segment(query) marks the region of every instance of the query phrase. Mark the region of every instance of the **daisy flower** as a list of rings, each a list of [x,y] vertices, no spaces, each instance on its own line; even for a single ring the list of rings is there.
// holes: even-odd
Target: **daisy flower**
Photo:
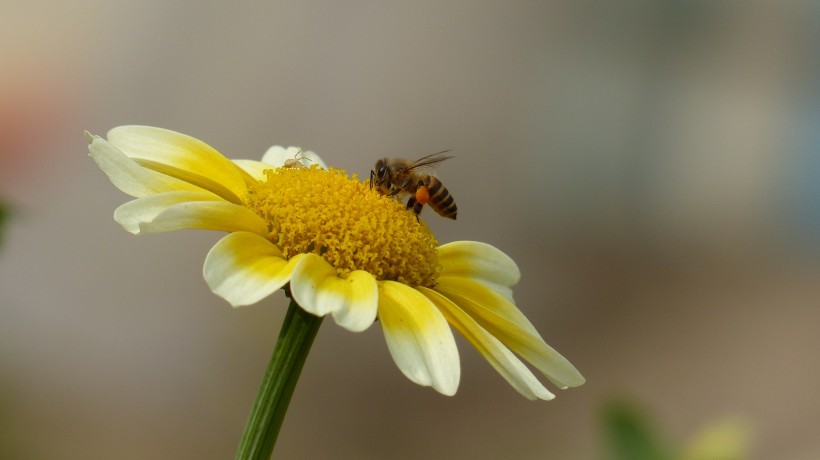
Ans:
[[[213,292],[235,307],[255,304],[283,287],[302,310],[318,317],[330,315],[339,326],[357,333],[379,322],[390,353],[401,372],[415,383],[431,387],[445,395],[454,395],[460,382],[460,362],[452,329],[464,336],[511,386],[526,398],[548,400],[554,397],[523,362],[529,363],[560,389],[584,384],[581,374],[544,340],[514,302],[511,288],[519,281],[520,271],[511,258],[491,245],[472,241],[458,241],[439,245],[428,227],[396,200],[379,194],[364,181],[349,177],[344,171],[327,167],[316,154],[293,147],[273,147],[259,160],[230,160],[204,142],[170,130],[141,126],[121,126],[110,131],[106,139],[88,134],[90,155],[118,189],[136,198],[115,209],[114,219],[132,234],[144,234],[186,229],[206,229],[228,232],[209,252],[204,263],[203,276]]]

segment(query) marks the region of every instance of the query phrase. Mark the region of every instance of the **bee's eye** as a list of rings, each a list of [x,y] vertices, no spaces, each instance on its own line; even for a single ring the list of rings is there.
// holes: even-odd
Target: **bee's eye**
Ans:
[[[383,164],[381,165],[380,165],[378,169],[377,174],[380,177],[384,177],[387,173],[387,166]]]

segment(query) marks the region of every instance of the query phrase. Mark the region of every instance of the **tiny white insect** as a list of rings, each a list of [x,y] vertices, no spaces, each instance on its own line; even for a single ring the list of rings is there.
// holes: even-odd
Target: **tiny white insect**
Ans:
[[[311,151],[294,146],[285,147],[281,146],[272,146],[265,154],[262,159],[262,162],[270,165],[292,169],[301,169],[309,167],[314,164],[318,165],[322,169],[327,169],[326,165],[318,155]]]
[[[305,155],[304,151],[300,148],[294,156],[294,158],[286,159],[283,165],[283,168],[294,169],[307,169],[307,167],[304,163],[304,161],[311,162],[313,161],[311,159],[304,156]]]

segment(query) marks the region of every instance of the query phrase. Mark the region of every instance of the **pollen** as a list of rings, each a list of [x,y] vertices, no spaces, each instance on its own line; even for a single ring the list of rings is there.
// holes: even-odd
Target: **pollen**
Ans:
[[[437,241],[424,223],[417,220],[414,214],[397,201],[371,190],[367,182],[348,177],[344,170],[323,170],[314,165],[309,168],[279,168],[265,171],[267,178],[250,187],[245,204],[268,222],[269,238],[289,258],[302,253],[314,253],[321,256],[336,269],[339,276],[344,277],[354,270],[366,270],[378,280],[393,280],[412,286],[434,287],[440,267],[437,260]]]

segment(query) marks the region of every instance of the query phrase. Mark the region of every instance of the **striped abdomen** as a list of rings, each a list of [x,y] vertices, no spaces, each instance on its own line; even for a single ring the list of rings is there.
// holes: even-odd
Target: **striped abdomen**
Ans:
[[[416,188],[416,193],[408,199],[407,207],[412,208],[416,215],[420,214],[424,204],[429,204],[434,211],[443,217],[452,219],[456,219],[457,215],[457,207],[455,201],[441,181],[433,176],[425,176],[418,184]]]

